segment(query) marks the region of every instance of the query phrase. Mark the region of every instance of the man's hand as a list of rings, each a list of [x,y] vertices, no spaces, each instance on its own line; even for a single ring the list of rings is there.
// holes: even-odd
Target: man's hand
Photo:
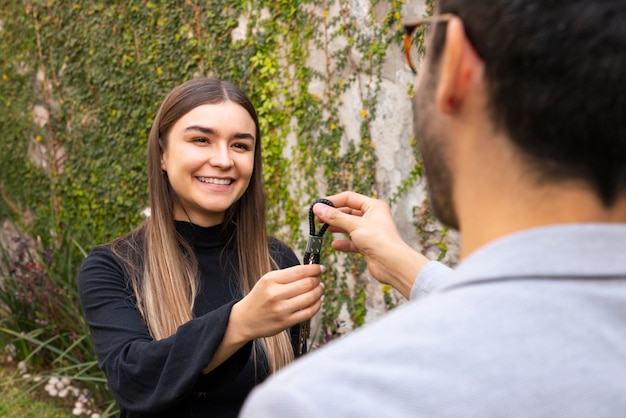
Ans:
[[[374,277],[381,282],[392,286],[408,299],[415,279],[420,270],[429,260],[421,254],[415,251],[407,244],[403,240],[392,217],[389,205],[385,202],[352,192],[345,192],[326,198],[334,203],[335,208],[322,204],[316,204],[313,209],[318,220],[329,224],[329,232],[349,233],[351,240],[335,240],[332,245],[336,250],[361,253],[365,256],[369,270]]]

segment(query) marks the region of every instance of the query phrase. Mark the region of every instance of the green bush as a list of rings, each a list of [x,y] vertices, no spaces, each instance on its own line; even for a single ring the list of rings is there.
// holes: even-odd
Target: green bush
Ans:
[[[33,250],[24,237],[15,237],[15,251],[10,257],[4,252],[5,267],[0,294],[0,341],[2,347],[10,347],[10,355],[13,359],[20,360],[25,370],[34,370],[40,379],[53,376],[66,378],[79,388],[88,390],[90,401],[99,409],[112,408],[112,400],[106,388],[106,379],[97,366],[87,327],[83,319],[75,282],[78,266],[76,262],[82,260],[84,252],[68,239],[64,239],[59,249]],[[23,379],[21,386],[31,390],[40,384],[31,385]]]

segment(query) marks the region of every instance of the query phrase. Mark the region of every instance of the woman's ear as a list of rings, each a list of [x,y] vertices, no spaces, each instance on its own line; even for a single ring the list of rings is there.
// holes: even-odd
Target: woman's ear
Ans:
[[[461,18],[454,17],[448,23],[446,29],[446,39],[442,53],[440,63],[438,83],[435,100],[437,105],[442,112],[446,114],[454,113],[463,101],[477,75],[482,72],[483,62],[476,52],[466,35]]]
[[[167,172],[166,158],[165,151],[161,151],[160,161],[161,165],[161,170],[162,168],[163,172]]]

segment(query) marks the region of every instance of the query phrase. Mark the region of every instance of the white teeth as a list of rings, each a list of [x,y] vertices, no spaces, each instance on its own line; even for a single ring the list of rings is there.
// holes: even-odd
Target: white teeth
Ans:
[[[231,184],[232,180],[230,179],[209,178],[205,177],[198,177],[199,180],[204,183],[208,183],[220,185],[227,185]]]

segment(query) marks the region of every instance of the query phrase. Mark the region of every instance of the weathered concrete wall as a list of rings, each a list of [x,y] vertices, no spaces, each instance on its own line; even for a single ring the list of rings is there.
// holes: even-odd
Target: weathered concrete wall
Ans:
[[[404,62],[403,54],[398,44],[388,46],[380,77],[367,75],[361,71],[363,57],[357,48],[352,48],[346,65],[339,71],[328,74],[331,83],[356,77],[339,99],[339,116],[343,131],[341,151],[345,151],[350,143],[360,141],[364,107],[363,98],[375,93],[375,118],[371,119],[370,132],[377,160],[376,165],[375,189],[381,199],[389,199],[409,175],[416,164],[416,156],[412,148],[413,130],[413,105],[409,92],[414,79]],[[418,233],[416,215],[422,212],[427,198],[424,178],[411,185],[391,206],[400,232],[404,239],[416,249],[425,251],[428,256],[436,258],[440,252],[432,244],[440,238],[441,226],[431,222],[422,225],[427,237]],[[40,143],[41,138],[30,138],[30,161],[45,172],[62,172],[65,152],[61,145]],[[348,12],[351,20],[357,22],[358,30],[366,35],[372,35],[375,25],[382,25],[381,21],[371,21],[373,15],[381,20],[390,6],[388,2],[379,2],[370,14],[371,0],[349,0]],[[40,70],[35,81],[35,88],[46,107],[36,103],[33,108],[33,123],[44,130],[50,119],[49,108],[55,108],[51,86]],[[348,43],[346,36],[336,36],[321,50],[310,44],[310,57],[306,65],[325,75],[328,55],[345,48]],[[368,295],[367,306],[368,310],[367,319],[374,320],[386,311],[381,284],[366,275]],[[405,3],[402,10],[403,18],[425,15],[425,2],[416,0]],[[449,248],[443,262],[454,263],[458,254],[458,237],[453,233],[444,239]],[[247,33],[249,18],[242,15],[238,20],[239,26],[233,33],[233,41],[243,39]],[[318,79],[308,86],[310,92],[322,98],[328,87],[325,82]],[[5,225],[0,236],[0,243],[3,247],[10,246],[9,237],[14,235],[10,225]],[[294,133],[287,140],[284,156],[289,159],[297,141]],[[327,11],[329,21],[343,13],[337,1]],[[308,234],[308,221],[304,218],[300,229],[304,237]],[[312,6],[311,13],[321,16],[326,12],[319,7]],[[261,19],[271,19],[270,13],[261,11]],[[394,292],[393,297],[398,304],[404,302],[398,294]],[[324,179],[318,179],[319,184],[324,191]],[[295,249],[301,258],[303,249]],[[380,240],[384,246],[385,237],[381,235]],[[325,190],[329,193],[334,193],[338,190]]]
[[[409,93],[414,77],[405,64],[403,53],[398,45],[390,45],[382,69],[381,87],[376,97],[376,117],[371,124],[371,134],[377,158],[376,171],[376,188],[379,198],[387,200],[408,176],[417,162],[411,143],[413,136],[413,105]],[[433,259],[439,255],[438,248],[429,246],[416,231],[416,213],[420,212],[427,198],[425,178],[408,188],[406,193],[391,206],[401,236],[411,245]],[[343,140],[345,144],[359,140],[363,105],[361,88],[373,88],[373,84],[366,74],[359,74],[361,84],[353,83],[341,97],[340,118],[345,132]],[[367,320],[371,322],[387,311],[383,298],[382,285],[366,273],[368,299],[367,304]],[[357,22],[360,29],[367,32],[372,26],[368,16],[369,0],[351,0],[349,11]],[[453,265],[458,257],[458,235],[452,230],[444,240],[449,249],[442,261]],[[352,49],[352,56],[342,73],[332,74],[333,78],[347,80],[357,72],[361,57],[356,50]],[[402,14],[406,17],[425,15],[425,5],[421,0],[405,3]],[[326,51],[312,50],[309,65],[322,73],[325,71]],[[433,240],[439,239],[442,228],[440,224],[431,222],[423,227]],[[345,38],[338,37],[327,46],[330,53],[345,47]],[[321,97],[326,87],[320,80],[309,85],[309,91]],[[346,323],[345,332],[351,328],[348,312],[343,312],[341,321]],[[375,15],[384,17],[386,4],[380,3]],[[330,20],[340,12],[336,6],[328,11]],[[405,300],[396,292],[392,292],[396,303],[401,304]],[[303,222],[302,229],[304,236],[308,231],[308,224]],[[385,237],[381,235],[380,242],[384,246]]]

